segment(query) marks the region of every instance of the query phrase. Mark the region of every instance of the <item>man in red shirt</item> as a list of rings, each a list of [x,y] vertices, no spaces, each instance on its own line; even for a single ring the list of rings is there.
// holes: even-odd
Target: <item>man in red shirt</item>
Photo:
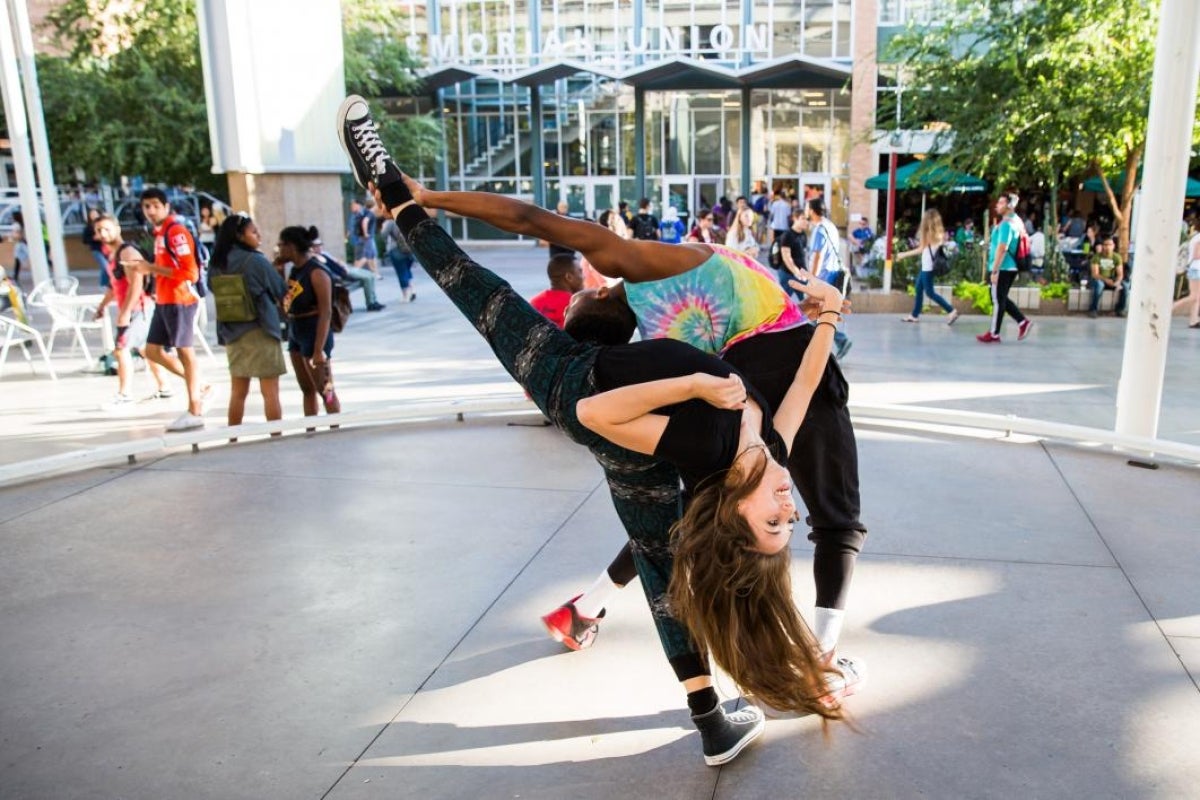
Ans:
[[[552,257],[548,262],[547,273],[551,287],[531,298],[530,303],[535,309],[561,329],[564,325],[565,311],[574,293],[585,287],[582,268],[572,255],[560,254]]]
[[[134,246],[123,241],[120,226],[113,217],[101,214],[94,221],[94,235],[108,250],[106,269],[109,280],[108,287],[95,312],[95,319],[101,319],[109,302],[115,302],[117,309],[117,334],[114,347],[118,378],[118,392],[105,408],[112,409],[131,404],[135,401],[130,397],[129,384],[132,374],[130,348],[145,348],[145,337],[148,324],[146,317],[151,300],[144,292],[144,279],[141,273],[133,274],[134,281],[121,264],[122,260],[140,259],[140,251]],[[169,397],[171,393],[164,386],[162,368],[155,362],[147,359],[148,369],[157,386],[154,398]],[[177,374],[184,378],[181,366]]]
[[[166,194],[155,186],[142,191],[141,208],[147,220],[154,226],[155,248],[153,265],[141,258],[121,263],[126,269],[139,273],[152,273],[155,277],[155,299],[157,304],[151,320],[145,351],[146,358],[185,376],[189,407],[182,415],[167,426],[167,431],[182,431],[204,427],[202,400],[211,387],[201,385],[199,366],[193,349],[194,327],[199,300],[194,285],[200,278],[195,241],[185,225],[173,216]],[[174,356],[165,351],[174,347]]]

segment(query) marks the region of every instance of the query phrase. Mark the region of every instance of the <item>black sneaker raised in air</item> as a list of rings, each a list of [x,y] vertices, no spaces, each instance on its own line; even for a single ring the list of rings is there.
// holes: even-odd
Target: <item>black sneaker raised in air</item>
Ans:
[[[344,100],[338,110],[337,125],[340,142],[348,156],[356,182],[365,189],[370,181],[383,193],[384,188],[396,183],[402,184],[402,174],[381,140],[367,103],[361,96],[351,95]]]

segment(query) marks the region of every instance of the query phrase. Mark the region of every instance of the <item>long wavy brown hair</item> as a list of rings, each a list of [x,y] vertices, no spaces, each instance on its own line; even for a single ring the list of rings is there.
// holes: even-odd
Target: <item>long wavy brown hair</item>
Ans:
[[[723,480],[695,493],[682,519],[673,528],[674,567],[668,591],[673,615],[686,627],[702,651],[707,651],[718,665],[731,676],[744,693],[778,710],[816,714],[827,720],[843,720],[842,708],[821,698],[828,694],[824,674],[837,672],[819,661],[817,641],[796,608],[791,589],[789,548],[769,556],[756,551],[754,534],[737,507],[763,478],[767,461],[761,458],[750,469],[731,468]]]

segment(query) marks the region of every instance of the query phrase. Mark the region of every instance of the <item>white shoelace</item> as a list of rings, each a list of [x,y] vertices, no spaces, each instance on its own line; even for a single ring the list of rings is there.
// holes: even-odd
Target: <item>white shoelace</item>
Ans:
[[[386,165],[387,152],[375,128],[372,120],[368,119],[361,123],[351,126],[355,140],[366,161],[370,164],[376,175],[380,175],[385,171]]]

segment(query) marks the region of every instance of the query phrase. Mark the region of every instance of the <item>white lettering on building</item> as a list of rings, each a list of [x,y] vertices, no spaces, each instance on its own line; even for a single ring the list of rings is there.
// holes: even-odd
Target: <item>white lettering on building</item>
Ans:
[[[657,55],[668,57],[683,54],[698,56],[704,53],[716,53],[720,59],[738,60],[745,54],[761,55],[770,52],[771,34],[770,23],[745,26],[716,25],[706,31],[698,25],[630,28],[617,30],[611,40],[616,43],[615,52],[607,49],[603,52],[581,27],[566,31],[552,28],[545,31],[539,47],[535,49],[531,32],[527,28],[522,36],[515,36],[511,31],[498,32],[491,38],[481,33],[432,35],[425,37],[414,35],[406,37],[405,43],[410,52],[419,54],[427,48],[425,54],[430,65],[480,62],[495,66],[525,66],[537,55],[544,59],[572,56],[610,59],[638,55]]]

